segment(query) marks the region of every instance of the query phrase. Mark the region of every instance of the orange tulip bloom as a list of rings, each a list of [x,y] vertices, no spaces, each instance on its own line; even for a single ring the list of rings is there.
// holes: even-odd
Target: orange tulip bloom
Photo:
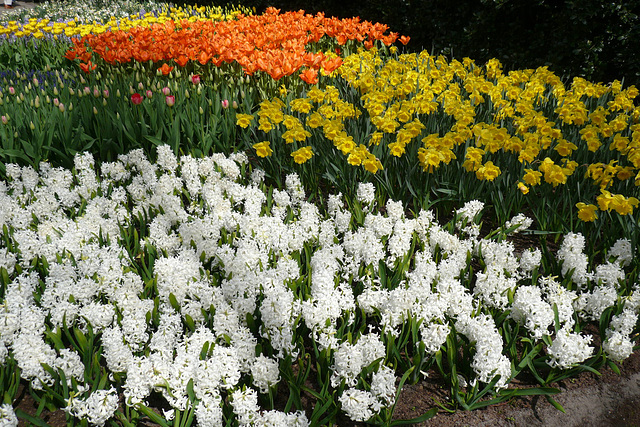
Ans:
[[[176,63],[181,67],[187,66],[186,65],[189,59],[184,55],[180,55],[176,60],[175,58]]]
[[[96,65],[94,64],[90,61],[87,62],[89,63],[80,63],[79,65],[82,70],[86,73],[89,73],[96,68]]]
[[[162,72],[163,75],[167,75],[175,68],[171,66],[170,66],[166,63],[162,63],[164,64],[158,69]]]
[[[305,82],[309,84],[316,84],[318,81],[318,74],[317,69],[313,69],[309,68],[301,73],[300,74],[300,78]]]
[[[410,37],[402,35],[399,39],[399,41],[404,45],[405,45],[410,41]]]
[[[322,62],[321,66],[325,72],[330,73],[337,69],[341,66],[343,61],[342,58],[337,57],[330,59],[326,59]]]

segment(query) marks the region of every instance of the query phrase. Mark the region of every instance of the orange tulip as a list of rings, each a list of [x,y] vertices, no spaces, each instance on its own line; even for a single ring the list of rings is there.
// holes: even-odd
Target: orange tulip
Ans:
[[[302,11],[282,13],[277,9],[269,8],[264,14],[256,16],[241,16],[231,21],[170,21],[132,28],[126,31],[117,29],[100,34],[90,34],[78,40],[72,40],[73,46],[64,54],[67,59],[88,64],[96,55],[109,64],[152,61],[157,62],[173,61],[183,68],[190,61],[197,61],[203,65],[211,63],[219,67],[223,62],[239,64],[248,75],[262,70],[277,79],[285,75],[292,75],[303,68],[301,76],[313,82],[317,80],[317,71],[321,67],[328,73],[340,67],[341,59],[326,60],[322,52],[309,52],[309,44],[325,38],[333,38],[340,45],[344,45],[350,41],[363,42],[366,48],[373,47],[375,41],[380,40],[387,44],[395,42],[399,36],[395,33],[383,34],[389,29],[386,25],[362,21],[358,18],[347,19],[327,18],[322,12],[315,15],[306,14]],[[160,68],[164,75],[168,65]],[[409,41],[405,36],[400,42]]]
[[[312,69],[310,68],[300,73],[300,78],[305,82],[309,84],[316,84],[318,81],[318,76],[317,78],[318,73],[316,69]]]
[[[189,59],[184,55],[180,55],[176,60],[175,58],[176,63],[181,67],[187,66],[186,65]]]
[[[82,71],[86,72],[84,73],[89,73],[96,68],[96,65],[94,64],[90,61],[87,62],[89,63],[80,63],[79,65]]]
[[[175,68],[171,66],[170,66],[166,63],[162,63],[164,64],[158,69],[162,72],[163,75],[167,75]]]

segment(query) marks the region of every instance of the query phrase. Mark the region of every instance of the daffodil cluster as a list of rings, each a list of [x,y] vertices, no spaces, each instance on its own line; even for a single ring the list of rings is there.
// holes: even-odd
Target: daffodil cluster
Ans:
[[[337,86],[313,87],[302,97],[285,104],[279,101],[273,117],[267,118],[274,101],[265,101],[258,113],[262,131],[269,132],[278,121],[276,116],[290,111],[298,114],[296,138],[290,131],[282,135],[286,142],[305,141],[311,136],[305,129],[322,129],[322,134],[314,134],[310,146],[321,146],[326,139],[355,166],[361,166],[373,173],[387,166],[395,158],[404,158],[409,170],[416,161],[424,172],[431,174],[446,166],[452,167],[460,174],[468,173],[480,181],[495,182],[525,196],[535,187],[553,189],[586,181],[593,184],[585,194],[599,205],[578,202],[578,217],[584,221],[593,221],[597,216],[594,209],[614,211],[622,215],[631,214],[638,201],[627,192],[640,184],[640,108],[633,103],[639,92],[634,86],[623,89],[619,81],[603,86],[576,77],[569,86],[545,67],[504,73],[500,62],[494,58],[481,67],[469,59],[448,61],[425,52],[390,56],[373,48],[348,56],[336,72],[339,77]],[[366,134],[345,132],[351,127],[366,130]],[[607,196],[616,201],[606,204]]]

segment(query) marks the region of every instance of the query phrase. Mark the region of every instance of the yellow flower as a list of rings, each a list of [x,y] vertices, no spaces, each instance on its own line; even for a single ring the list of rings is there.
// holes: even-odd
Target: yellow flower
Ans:
[[[525,169],[525,174],[523,177],[524,182],[529,185],[531,186],[535,186],[540,184],[541,182],[542,173],[531,169]]]
[[[267,133],[273,129],[275,129],[274,128],[269,119],[265,117],[260,117],[259,120],[259,125],[258,129],[266,133]]]
[[[471,172],[472,171],[476,171],[481,166],[482,162],[482,157],[486,152],[482,149],[472,147],[468,147],[465,157],[465,161],[463,165],[467,171]]]
[[[547,167],[544,173],[544,178],[547,183],[551,184],[555,187],[560,184],[565,184],[567,180],[567,175],[564,169],[557,165],[554,165]]]
[[[312,107],[312,102],[310,99],[306,98],[298,98],[300,99],[295,99],[291,101],[291,110],[295,112],[300,112],[305,114],[309,113]]]
[[[301,164],[305,163],[308,160],[313,156],[313,152],[312,151],[311,146],[305,146],[291,153],[291,155],[296,163]]]
[[[476,170],[476,176],[479,180],[483,180],[492,181],[499,176],[501,172],[500,168],[494,165],[492,161],[489,161]]]
[[[324,120],[323,116],[319,113],[315,112],[313,113],[307,117],[306,122],[307,126],[308,126],[313,129],[317,128],[323,125],[324,121]]]
[[[518,182],[518,188],[524,195],[528,194],[529,190],[529,189],[524,183],[520,182]]]
[[[369,145],[378,145],[380,142],[383,136],[383,133],[379,132],[375,131],[377,132],[373,132],[370,138]]]
[[[401,142],[393,142],[388,145],[390,152],[390,154],[397,157],[401,157],[405,152],[405,144]]]
[[[366,170],[372,173],[376,173],[378,170],[382,170],[384,168],[383,167],[379,159],[372,155],[369,155],[362,163],[362,164]]]
[[[598,209],[596,205],[590,204],[588,205],[584,203],[580,202],[575,205],[579,209],[578,214],[579,219],[585,222],[592,222],[599,217],[596,214],[597,209]]]
[[[236,121],[237,125],[243,128],[247,128],[250,124],[253,119],[253,115],[247,114],[243,114],[239,113],[237,114],[236,115]]]
[[[264,142],[257,143],[252,146],[256,150],[256,154],[260,157],[266,157],[270,156],[273,152],[271,148],[270,147],[270,142],[268,141],[262,141]]]
[[[638,199],[633,197],[625,198],[622,194],[617,194],[612,197],[609,205],[609,209],[615,210],[618,214],[622,215],[633,214],[633,207],[637,208],[639,203]]]
[[[601,195],[599,195],[596,199],[600,210],[604,211],[609,210],[610,210],[610,204],[613,199],[613,198],[610,192],[606,190],[602,189],[601,190]]]
[[[362,159],[356,151],[350,153],[347,160],[349,164],[353,166],[357,166],[361,165],[363,159]]]
[[[578,148],[576,145],[564,139],[561,139],[555,149],[561,156],[565,157],[569,156],[572,152]]]
[[[423,166],[423,170],[429,173],[433,173],[435,169],[439,167],[440,163],[444,160],[443,154],[437,150],[433,148],[423,148],[421,147],[418,151],[418,157],[421,165]]]

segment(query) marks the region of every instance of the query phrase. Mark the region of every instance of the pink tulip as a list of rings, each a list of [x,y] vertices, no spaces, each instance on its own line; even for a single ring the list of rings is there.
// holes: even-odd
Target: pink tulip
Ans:
[[[6,125],[8,122],[8,118],[4,115],[0,117],[2,118],[1,119],[2,123]]]
[[[58,107],[60,103],[58,99],[59,98],[54,98],[53,101],[54,106]]]
[[[93,93],[94,97],[96,98],[100,96],[100,90],[99,92],[98,88],[94,88]]]
[[[91,89],[90,88],[85,86],[84,89],[84,93],[85,95],[89,95],[91,93]]]
[[[14,87],[9,87],[9,92],[11,95],[15,95],[15,91]]]
[[[167,95],[166,98],[166,104],[170,107],[172,107],[175,103],[175,97],[170,95]]]
[[[227,109],[229,106],[229,101],[225,99],[226,100],[222,100],[222,105],[223,109]]]
[[[194,85],[198,85],[201,81],[201,79],[200,75],[193,75],[191,79],[192,79],[192,82]]]
[[[108,89],[104,89],[103,92],[104,99],[105,98],[109,98],[109,91]]]
[[[151,90],[147,90],[146,93],[147,98],[152,98],[153,92]]]
[[[162,93],[166,96],[170,95],[170,93],[171,91],[169,87],[165,87],[162,89]]]

